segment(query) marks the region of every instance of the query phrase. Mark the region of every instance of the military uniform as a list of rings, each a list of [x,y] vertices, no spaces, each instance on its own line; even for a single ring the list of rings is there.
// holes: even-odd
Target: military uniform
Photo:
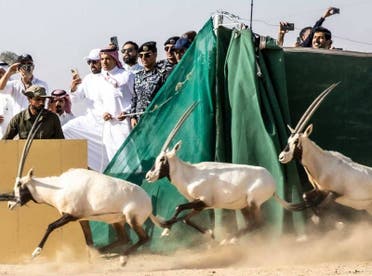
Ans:
[[[157,66],[160,70],[165,72],[165,78],[167,78],[171,72],[175,67],[176,64],[177,66],[177,63],[171,63],[167,60],[169,59],[164,59],[157,62]]]
[[[27,139],[27,137],[37,116],[30,113],[29,109],[26,109],[13,117],[10,122],[7,128],[6,132],[2,138],[3,140],[8,139],[12,139],[18,134],[20,139]],[[48,110],[44,109],[43,111],[41,125],[35,136],[35,139],[65,139],[61,128],[60,120],[56,114]]]
[[[132,98],[131,113],[143,112],[147,107],[154,97],[165,81],[166,71],[154,66],[154,69],[150,71],[146,71],[143,69],[137,73],[136,73],[135,77],[134,88],[134,94]],[[134,115],[133,118],[139,119],[140,115]]]

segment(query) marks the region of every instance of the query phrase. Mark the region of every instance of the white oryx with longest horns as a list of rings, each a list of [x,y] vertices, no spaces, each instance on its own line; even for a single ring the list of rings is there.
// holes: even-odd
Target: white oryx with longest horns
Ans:
[[[50,205],[56,208],[62,216],[58,219],[49,225],[42,239],[37,247],[32,254],[32,257],[39,255],[50,233],[54,230],[72,221],[85,221],[91,219],[105,222],[110,224],[121,225],[124,230],[124,223],[128,223],[138,236],[139,240],[123,252],[121,259],[123,265],[126,261],[126,256],[150,239],[141,225],[149,218],[159,227],[162,222],[152,215],[152,206],[151,199],[143,189],[139,186],[129,182],[85,169],[71,169],[57,176],[38,178],[33,178],[33,171],[30,170],[27,176],[21,177],[26,157],[35,134],[40,126],[38,117],[35,122],[26,142],[21,158],[15,185],[13,199],[8,202],[8,207],[13,210],[17,205],[21,206],[31,200],[36,202]],[[119,240],[111,246],[119,245],[123,240]]]
[[[171,151],[167,149],[171,141],[194,107],[192,105],[179,121],[170,133],[154,163],[153,167],[146,173],[146,180],[149,182],[154,182],[161,178],[166,177],[189,202],[176,207],[176,211],[172,218],[162,225],[167,227],[163,235],[168,234],[169,230],[174,223],[181,221],[193,227],[202,233],[211,233],[211,230],[206,230],[190,221],[190,218],[204,209],[219,208],[237,210],[241,210],[246,222],[246,227],[237,232],[231,240],[232,241],[249,231],[260,226],[260,209],[261,205],[273,196],[284,208],[291,210],[296,209],[295,205],[291,206],[286,202],[279,198],[276,192],[276,183],[273,177],[267,169],[257,166],[216,162],[205,162],[194,164],[187,163],[178,158],[176,154],[181,147],[181,140],[176,144]],[[181,212],[189,209],[193,209],[188,214],[178,217]]]
[[[279,161],[282,163],[287,163],[294,159],[299,159],[307,174],[308,178],[314,189],[310,193],[311,197],[316,196],[320,194],[319,198],[323,200],[326,198],[335,200],[337,203],[359,210],[365,210],[372,215],[372,168],[353,162],[351,159],[337,152],[323,150],[308,138],[312,131],[312,126],[311,124],[304,130],[307,123],[311,116],[324,98],[337,84],[334,84],[325,91],[311,104],[298,123],[295,129],[291,129],[291,134],[288,139],[288,143],[284,150],[279,154]],[[311,202],[312,198],[309,198],[307,206],[321,203],[319,202]],[[304,198],[306,201],[306,192]]]

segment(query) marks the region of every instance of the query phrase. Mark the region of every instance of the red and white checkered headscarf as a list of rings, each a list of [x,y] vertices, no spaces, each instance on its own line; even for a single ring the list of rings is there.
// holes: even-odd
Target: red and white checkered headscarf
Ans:
[[[57,89],[52,91],[51,96],[53,97],[53,101],[57,101],[59,99],[64,98],[65,100],[65,107],[64,105],[65,110],[63,110],[67,113],[71,113],[71,100],[69,96],[65,90]]]
[[[100,52],[100,54],[107,54],[113,57],[116,63],[117,67],[123,69],[123,67],[119,59],[119,57],[118,50],[116,48],[112,49],[113,48],[110,48],[106,49],[102,49]]]

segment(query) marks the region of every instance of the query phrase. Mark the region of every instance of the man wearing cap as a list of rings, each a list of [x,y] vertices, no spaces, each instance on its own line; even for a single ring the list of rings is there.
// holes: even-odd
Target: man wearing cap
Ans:
[[[131,113],[136,113],[138,114],[132,116],[131,121],[132,128],[136,125],[140,117],[140,113],[142,113],[147,107],[154,97],[165,81],[166,72],[156,66],[157,50],[156,46],[156,42],[151,41],[143,44],[139,49],[139,55],[144,68],[135,75],[134,90],[131,107]]]
[[[37,85],[45,88],[46,91],[48,91],[48,86],[45,82],[34,77],[33,72],[35,67],[31,55],[26,54],[18,57],[16,63],[10,65],[8,69],[5,73],[0,80],[0,93],[4,93],[8,94],[13,98],[14,102],[13,111],[13,115],[28,107],[28,102],[27,98],[24,94],[29,87],[33,85]],[[10,80],[10,77],[17,72],[20,74],[20,79]]]
[[[186,51],[190,45],[191,44],[190,40],[186,37],[182,37],[176,42],[175,47],[175,56],[178,63],[179,63],[183,56]]]
[[[89,66],[91,72],[82,79],[76,71],[73,72],[70,92],[72,104],[72,111],[75,116],[85,115],[89,112],[100,114],[100,103],[98,99],[98,95],[97,86],[98,77],[101,72],[100,51],[101,49],[96,48],[91,50],[88,55],[84,58]]]
[[[122,47],[121,52],[123,55],[123,62],[124,62],[123,66],[125,70],[133,73],[134,74],[143,69],[143,65],[142,67],[138,62],[138,51],[139,47],[138,46],[135,42],[131,41],[128,41],[124,43]]]
[[[164,50],[166,54],[166,59],[161,60],[157,62],[157,66],[163,70],[166,71],[166,77],[168,76],[173,69],[176,64],[177,64],[177,60],[174,53],[175,49],[174,47],[176,43],[179,38],[178,36],[174,36],[167,39],[164,44]]]
[[[71,111],[71,101],[69,96],[65,90],[57,89],[52,91],[51,96],[49,100],[48,106],[48,110],[49,110],[57,114],[60,120],[62,126],[70,120],[74,118],[74,116]]]
[[[15,115],[11,120],[3,137],[2,138],[3,140],[8,139],[12,139],[18,135],[20,139],[26,139],[38,114],[42,111],[41,119],[41,123],[40,127],[35,136],[35,139],[65,139],[62,131],[60,122],[57,115],[50,111],[44,108],[46,98],[48,98],[45,88],[37,85],[33,85],[26,89],[25,93],[24,93],[28,100],[29,104],[28,108]]]

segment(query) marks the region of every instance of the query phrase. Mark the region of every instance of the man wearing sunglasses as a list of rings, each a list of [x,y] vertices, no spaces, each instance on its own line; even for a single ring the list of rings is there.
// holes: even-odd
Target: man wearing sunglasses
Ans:
[[[123,62],[124,62],[123,66],[125,70],[133,73],[134,74],[138,72],[143,69],[143,65],[142,67],[138,62],[138,51],[139,47],[138,46],[135,42],[131,41],[126,41],[123,45],[121,52],[123,56]]]
[[[27,108],[29,103],[27,98],[24,93],[27,89],[33,85],[37,85],[45,88],[48,94],[48,87],[47,83],[33,76],[33,72],[35,67],[32,57],[28,54],[18,56],[18,57],[15,63],[9,66],[5,73],[0,80],[0,93],[5,93],[11,96],[14,102],[12,107],[13,112],[12,116]],[[15,79],[11,79],[12,74],[13,75],[19,72],[20,78]]]
[[[157,66],[163,70],[165,70],[167,74],[166,78],[167,77],[173,69],[177,63],[177,61],[175,55],[175,49],[174,47],[176,43],[179,38],[178,36],[174,36],[167,39],[164,44],[164,50],[166,55],[166,59],[160,60],[157,64]]]
[[[157,51],[156,42],[152,41],[143,44],[139,49],[139,56],[144,67],[143,70],[139,71],[135,76],[134,87],[134,93],[132,99],[131,109],[131,113],[138,113],[131,117],[131,126],[134,127],[137,123],[140,117],[140,113],[144,111],[154,97],[165,81],[166,71],[157,67],[156,61],[157,55]]]
[[[101,73],[100,50],[102,50],[97,48],[91,50],[88,55],[89,56],[84,57],[89,67],[91,72],[82,79],[75,70],[72,74],[72,79],[70,92],[72,105],[72,113],[76,116],[84,115],[91,111],[95,109],[100,105],[97,100],[98,95],[97,86],[97,76]]]

